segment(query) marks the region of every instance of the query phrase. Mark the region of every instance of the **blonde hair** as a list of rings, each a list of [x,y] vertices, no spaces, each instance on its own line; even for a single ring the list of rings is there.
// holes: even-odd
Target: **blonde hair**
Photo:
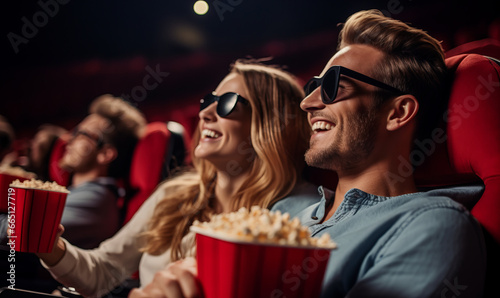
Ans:
[[[305,113],[301,111],[299,105],[304,95],[302,89],[291,74],[274,67],[266,66],[251,60],[238,60],[231,66],[231,72],[242,76],[246,85],[252,112],[250,144],[254,151],[254,156],[249,176],[234,196],[232,202],[233,210],[254,205],[267,208],[290,193],[298,180],[305,165],[303,156],[308,145],[310,130]],[[216,169],[210,162],[193,157],[194,169],[183,173],[164,183],[165,197],[158,205],[150,223],[150,229],[145,233],[146,243],[143,251],[153,255],[158,255],[170,248],[172,261],[185,257],[180,248],[181,239],[187,234],[189,227],[194,220],[206,221],[213,212],[214,190],[216,178]],[[194,137],[194,145],[198,142],[201,133],[197,130]]]

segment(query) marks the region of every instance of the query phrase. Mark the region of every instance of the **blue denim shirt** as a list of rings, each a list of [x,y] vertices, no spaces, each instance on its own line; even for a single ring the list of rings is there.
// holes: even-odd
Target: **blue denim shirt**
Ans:
[[[289,195],[272,205],[270,209],[274,211],[281,211],[282,213],[289,212],[291,218],[296,217],[298,213],[302,212],[306,208],[320,201],[322,197],[318,192],[318,187],[310,182],[303,181],[297,184]]]
[[[333,198],[333,192],[320,187],[319,191],[321,198],[320,202],[312,205],[300,212],[294,206],[292,201],[275,205],[273,210],[290,211],[297,214],[303,224],[309,227],[313,236],[319,237],[325,233],[329,234],[338,245],[338,249],[332,250],[323,282],[322,297],[481,297],[483,288],[486,260],[486,254],[482,232],[478,223],[464,207],[449,198],[458,195],[476,195],[482,189],[454,188],[445,190],[422,192],[393,197],[382,197],[366,193],[358,189],[352,189],[347,192],[344,200],[331,218],[321,223]],[[299,209],[305,208],[300,204]]]

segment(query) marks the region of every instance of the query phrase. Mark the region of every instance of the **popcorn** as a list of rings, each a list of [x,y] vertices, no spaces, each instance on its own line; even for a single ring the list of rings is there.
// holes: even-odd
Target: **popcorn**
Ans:
[[[10,187],[26,188],[30,188],[51,191],[66,193],[70,193],[69,192],[66,187],[60,185],[55,182],[50,182],[46,181],[46,182],[32,178],[31,180],[26,180],[22,182],[18,179],[14,180],[10,185]]]
[[[294,218],[290,220],[290,216],[287,212],[283,214],[279,211],[273,212],[253,205],[250,210],[244,207],[235,212],[222,214],[212,215],[210,222],[200,222],[196,220],[193,224],[194,230],[199,229],[220,236],[232,238],[243,241],[296,246],[310,246],[333,249],[337,246],[330,238],[329,234],[324,234],[319,238],[312,238],[307,227],[302,226],[298,218]]]
[[[36,174],[31,172],[25,171],[23,168],[19,167],[14,167],[6,165],[4,165],[0,167],[0,174],[4,174],[14,176],[30,179],[32,178],[36,178]]]

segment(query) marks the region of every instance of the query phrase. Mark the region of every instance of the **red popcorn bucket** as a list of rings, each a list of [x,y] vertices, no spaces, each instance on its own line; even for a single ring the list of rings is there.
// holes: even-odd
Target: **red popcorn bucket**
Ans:
[[[190,227],[196,234],[198,276],[206,298],[247,297],[320,297],[323,277],[325,272],[331,249],[327,248],[294,246],[240,241],[219,236],[195,227]]]
[[[11,187],[12,190],[10,196],[15,198],[15,220],[13,224],[10,220],[9,223],[13,228],[9,237],[15,242],[15,250],[20,252],[43,253],[48,253],[52,251],[53,246],[57,233],[57,229],[60,223],[68,193],[28,188]]]
[[[28,180],[28,178],[24,178],[19,176],[15,176],[7,174],[0,174],[0,212],[3,213],[8,213],[9,211],[9,191],[8,193],[9,186],[14,180],[19,179],[21,182],[25,180]],[[11,202],[10,206],[12,207],[14,202]],[[12,212],[12,210],[14,208],[10,208]]]

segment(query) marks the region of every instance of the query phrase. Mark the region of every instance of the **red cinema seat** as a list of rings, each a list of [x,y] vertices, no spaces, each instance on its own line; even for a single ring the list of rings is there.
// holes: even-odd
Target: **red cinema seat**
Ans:
[[[463,54],[446,59],[447,66],[454,72],[454,76],[447,110],[444,116],[442,130],[446,132],[446,142],[436,142],[436,152],[428,157],[423,165],[416,169],[415,176],[419,186],[442,186],[482,181],[486,187],[484,193],[478,202],[474,202],[468,207],[472,208],[472,213],[492,236],[500,243],[500,214],[500,66],[493,60],[477,54]]]
[[[500,58],[500,40],[496,40],[491,38],[486,39],[478,40],[466,43],[459,46],[446,52],[446,56],[447,58],[459,55],[460,54],[470,53],[479,54],[486,56],[497,58]]]
[[[50,181],[54,181],[60,185],[68,186],[70,181],[70,173],[59,166],[59,163],[65,152],[65,147],[66,149],[67,142],[61,138],[57,138],[52,145],[48,165],[48,172]]]
[[[148,124],[144,135],[139,141],[134,151],[130,170],[129,185],[130,190],[125,199],[123,208],[124,212],[123,224],[128,222],[146,199],[150,196],[160,182],[164,179],[169,176],[171,171],[178,166],[182,165],[184,161],[185,151],[182,126],[177,123],[152,122]]]
[[[477,54],[463,54],[447,58],[446,63],[448,67],[453,73],[448,108],[443,116],[442,126],[436,129],[434,136],[441,136],[431,140],[427,140],[426,145],[422,147],[422,154],[427,150],[432,154],[426,157],[422,165],[416,168],[415,175],[418,186],[427,186],[438,187],[461,184],[478,183],[484,183],[484,191],[482,195],[477,201],[469,202],[463,202],[471,211],[484,228],[488,251],[488,266],[486,290],[488,298],[490,291],[495,291],[496,285],[492,279],[500,272],[500,159],[500,65],[500,61]]]

